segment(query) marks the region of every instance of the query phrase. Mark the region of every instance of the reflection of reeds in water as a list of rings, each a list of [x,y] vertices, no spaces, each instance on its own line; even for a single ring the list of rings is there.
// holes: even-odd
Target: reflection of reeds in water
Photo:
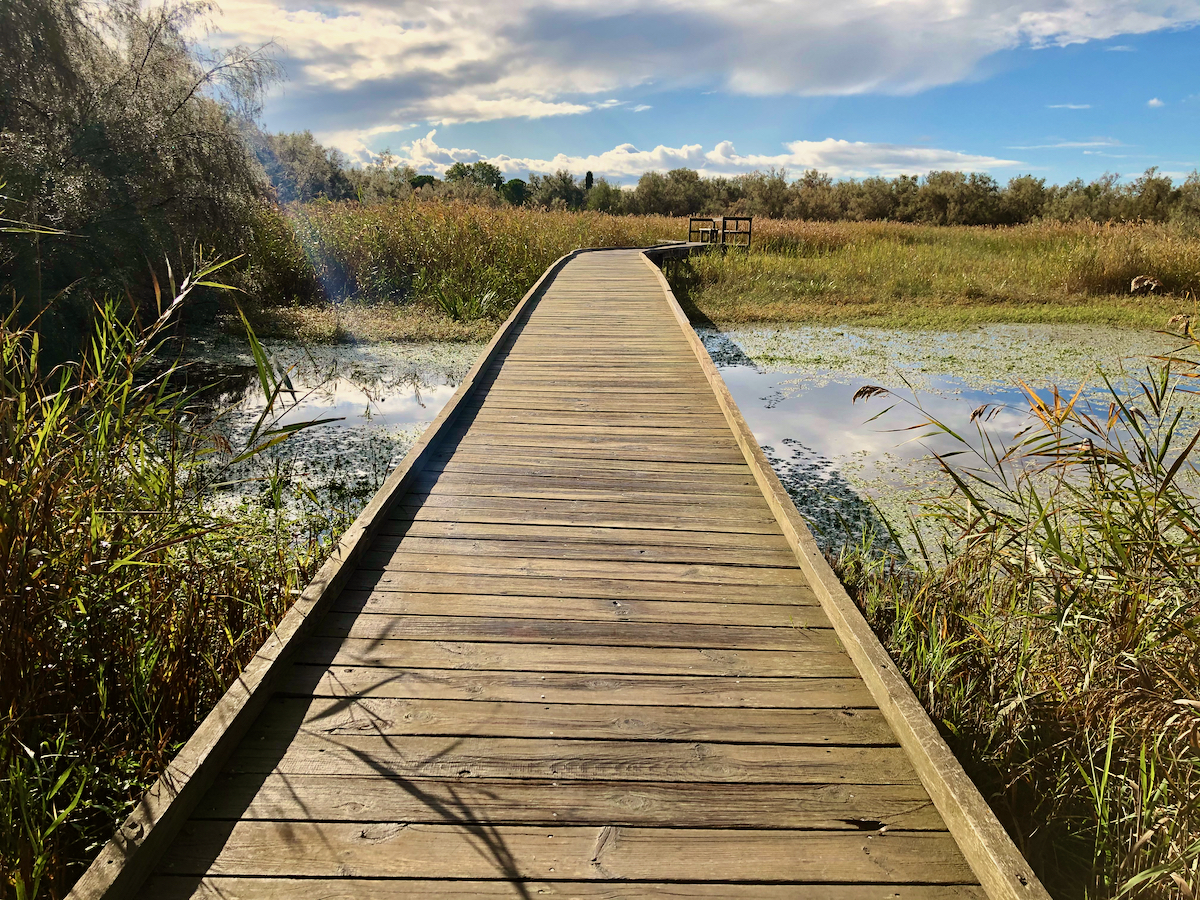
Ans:
[[[864,500],[835,464],[796,440],[785,437],[782,442],[784,449],[778,452],[772,447],[763,447],[766,457],[819,543],[823,548],[834,549],[865,540],[875,554],[899,549],[891,541],[888,530],[872,504]]]
[[[270,509],[245,507],[236,515],[212,512],[205,498],[214,443],[197,429],[194,394],[184,394],[154,356],[187,292],[186,286],[157,322],[143,330],[123,323],[112,303],[99,305],[91,349],[81,362],[49,373],[39,370],[37,336],[7,320],[1,332],[3,392],[0,398],[0,545],[4,558],[0,604],[0,896],[62,896],[96,844],[108,838],[142,788],[154,778],[262,642],[321,560],[324,548],[318,540],[295,541],[292,522]],[[245,447],[249,452],[282,436],[265,418]],[[257,367],[269,393],[278,391],[277,378]]]
[[[958,445],[937,459],[948,481],[945,495],[924,501],[907,531],[909,559],[860,549],[843,552],[838,562],[843,579],[984,793],[1056,896],[1195,897],[1200,886],[1200,494],[1193,457],[1198,438],[1185,413],[1187,383],[1197,374],[1195,338],[1183,337],[1188,347],[1125,389],[1111,382],[1103,408],[1055,392],[1046,400],[1027,389],[1029,426],[1005,442],[986,432],[987,406],[971,417],[978,437],[970,442],[951,425],[928,416],[922,427]],[[868,386],[859,397],[891,392]]]

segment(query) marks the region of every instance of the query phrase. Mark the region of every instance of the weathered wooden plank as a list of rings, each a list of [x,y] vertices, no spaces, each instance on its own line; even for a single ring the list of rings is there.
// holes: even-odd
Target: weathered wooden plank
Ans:
[[[716,507],[676,497],[676,502],[665,503],[641,498],[621,501],[595,499],[497,497],[439,492],[408,494],[397,507],[396,516],[404,517],[404,510],[427,507],[466,509],[499,509],[509,511],[519,517],[513,524],[521,524],[526,515],[559,510],[581,515],[610,513],[634,519],[642,517],[651,518],[704,519],[703,528],[718,528],[723,522],[770,525],[769,510],[756,503]],[[766,533],[779,535],[777,526]]]
[[[611,459],[637,461],[712,464],[743,464],[743,458],[731,448],[714,446],[707,444],[677,447],[672,444],[620,443],[599,444],[548,438],[535,443],[513,443],[513,437],[479,436],[474,440],[466,442],[465,435],[456,441],[457,447],[466,452],[512,455],[550,455],[583,459]]]
[[[638,413],[627,411],[605,413],[592,410],[571,411],[567,410],[510,410],[482,407],[472,417],[473,421],[480,422],[506,424],[579,426],[620,427],[646,427],[680,429],[720,429],[725,427],[723,416],[690,412],[675,413],[662,411]]]
[[[682,549],[742,550],[754,547],[768,553],[777,553],[787,546],[781,535],[748,535],[740,533],[654,529],[611,528],[588,526],[553,526],[555,540],[564,543],[581,543],[589,545],[610,544],[625,546],[644,540],[651,552],[671,547]],[[546,533],[547,526],[523,523],[513,524],[485,523],[465,521],[425,521],[392,518],[387,529],[382,529],[375,545],[382,547],[384,541],[398,540],[400,536],[429,539],[494,540],[534,540]]]
[[[954,900],[984,900],[985,894],[976,886],[960,885],[950,886],[885,884],[869,885],[777,883],[771,884],[610,882],[526,881],[515,883],[509,880],[411,880],[346,878],[320,879],[154,876],[144,896],[168,900],[228,900],[232,898],[252,898],[256,900],[294,900],[298,895],[320,900],[395,900],[399,897],[420,897],[429,900],[511,900],[522,897],[543,900],[693,900],[752,900]]]
[[[454,481],[479,485],[500,483],[518,485],[567,483],[574,487],[623,489],[633,482],[641,490],[687,490],[689,485],[694,496],[718,493],[751,494],[758,490],[751,473],[688,473],[684,471],[652,471],[596,466],[541,464],[529,460],[519,461],[510,457],[488,461],[467,459],[465,453],[463,457],[452,457],[427,468],[424,474],[428,480],[442,482]]]
[[[674,583],[699,583],[719,585],[807,586],[799,568],[743,565],[688,564],[598,559],[525,557],[510,555],[424,554],[416,551],[395,553],[372,551],[363,555],[360,571],[375,570],[402,573],[410,572],[510,576],[548,577],[562,579],[614,579]]]
[[[752,474],[747,467],[734,463],[709,463],[611,458],[598,463],[595,457],[581,457],[569,455],[554,455],[552,451],[526,453],[510,452],[497,455],[468,448],[447,451],[429,460],[429,471],[472,471],[477,469],[496,472],[533,470],[568,475],[578,470],[593,471],[598,468],[609,473],[639,472],[651,477],[665,476],[668,481],[691,474],[698,476],[702,483],[708,479],[740,479]]]
[[[470,826],[289,822],[285,823],[194,821],[160,869],[163,873],[327,877],[354,875],[358,877],[529,878],[615,879],[755,882],[789,880],[884,883],[906,880],[946,884],[969,882],[974,878],[949,836],[936,832],[795,832],[786,830],[499,826],[482,829]]]
[[[468,430],[455,433],[454,438],[460,445],[493,444],[500,446],[532,446],[539,449],[556,448],[604,449],[610,451],[652,451],[664,453],[677,448],[712,454],[726,453],[728,459],[736,460],[732,453],[737,447],[717,430],[663,429],[641,427],[588,429],[584,426],[527,426],[483,422]]]
[[[447,471],[423,473],[413,484],[414,491],[433,494],[466,494],[472,496],[522,496],[532,498],[572,498],[605,500],[625,502],[622,498],[631,498],[641,502],[685,503],[695,504],[699,495],[708,508],[747,504],[757,506],[761,503],[761,495],[755,487],[735,482],[717,483],[699,486],[686,480],[658,478],[627,473],[614,473],[611,477],[597,474],[586,475],[579,469],[575,474],[547,475],[535,473],[498,475]]]
[[[488,781],[424,779],[408,781],[370,776],[330,776],[232,775],[221,778],[196,813],[196,818],[289,821],[308,819],[323,821],[437,823],[471,818],[491,824],[666,826],[683,822],[702,827],[784,828],[838,830],[891,829],[945,831],[924,790],[914,785],[831,785],[616,782],[575,782],[562,780]]]
[[[611,705],[586,703],[552,704],[545,701],[532,702],[366,698],[347,701],[340,698],[275,698],[269,703],[246,738],[280,741],[302,730],[315,736],[332,735],[438,736],[468,733],[473,737],[505,737],[658,741],[725,741],[734,735],[742,743],[893,746],[895,740],[878,710],[848,709],[709,709],[701,718],[692,707]]]
[[[770,520],[758,514],[743,515],[736,509],[729,510],[729,518],[698,514],[688,516],[689,508],[677,506],[669,509],[654,505],[571,501],[545,501],[493,498],[472,498],[454,495],[424,496],[411,497],[395,507],[391,520],[398,528],[411,521],[461,522],[466,523],[572,527],[637,528],[708,533],[778,535]]]
[[[593,489],[572,486],[567,479],[543,485],[472,484],[423,478],[414,488],[431,496],[457,496],[547,500],[589,501],[621,503],[659,503],[670,512],[677,506],[706,510],[710,515],[719,516],[724,509],[763,509],[761,495],[748,492],[743,494],[709,493],[702,498],[703,506],[697,506],[696,494],[681,490],[655,490],[655,484],[643,489],[633,480],[625,488]]]
[[[675,395],[660,397],[615,396],[608,392],[593,393],[585,390],[570,392],[539,392],[535,394],[507,390],[500,386],[495,386],[472,405],[472,409],[533,409],[599,411],[608,412],[626,410],[633,412],[645,412],[660,409],[677,414],[696,412],[710,414],[721,409],[711,394],[697,392],[690,397]]]
[[[624,361],[611,354],[603,353],[574,359],[567,370],[574,375],[595,376],[599,378],[610,378],[637,377],[649,379],[665,378],[692,381],[695,375],[695,361],[681,358],[677,361],[662,359],[660,353],[648,354],[641,360],[628,359]],[[509,356],[488,370],[498,377],[522,379],[526,376],[558,378],[564,371],[564,365],[560,362],[516,358]]]
[[[316,637],[297,650],[296,661],[337,666],[382,666],[387,667],[632,674],[683,675],[845,677],[856,672],[843,652],[734,650],[703,648],[585,646],[498,642],[390,640]]]
[[[726,463],[740,461],[740,457],[727,447],[716,446],[707,442],[673,442],[652,444],[623,441],[602,441],[598,439],[584,441],[548,436],[537,438],[531,436],[474,434],[456,439],[457,445],[467,451],[511,455],[521,453],[549,451],[556,454],[578,458],[643,460],[673,462]]]
[[[538,595],[618,599],[659,599],[713,602],[794,603],[807,594],[807,585],[755,585],[693,581],[664,581],[591,577],[567,577],[550,574],[536,575],[500,575],[365,570],[359,568],[346,586],[358,590],[384,590],[419,591],[429,593],[473,593],[532,596]]]
[[[608,541],[558,540],[558,529],[543,528],[540,533],[544,540],[514,537],[499,539],[460,537],[423,537],[409,532],[401,536],[384,535],[373,543],[372,553],[390,557],[398,553],[524,558],[542,557],[563,560],[576,559],[656,563],[785,568],[795,567],[795,556],[787,551],[740,547],[720,547],[687,545]]]
[[[296,664],[279,687],[280,692],[304,696],[493,700],[532,702],[691,706],[703,710],[714,707],[768,708],[868,708],[875,703],[855,673],[840,677],[744,677],[681,675],[611,674],[421,668],[392,668],[373,666],[333,666]]]
[[[606,393],[628,395],[633,389],[657,394],[686,396],[690,398],[700,397],[693,386],[681,382],[657,384],[644,383],[639,384],[633,383],[621,384],[594,382],[564,377],[560,379],[546,379],[538,381],[507,382],[495,381],[488,385],[489,390],[498,389],[555,395],[585,391],[592,394]]]
[[[764,626],[794,628],[829,627],[828,619],[814,598],[804,605],[695,603],[657,600],[614,600],[593,598],[498,596],[475,594],[428,594],[416,592],[344,591],[332,609],[342,613],[371,613],[392,616],[420,617],[427,616],[546,618],[569,621],[620,622],[698,625]]]
[[[919,783],[904,753],[896,747],[818,747],[798,745],[648,741],[535,739],[450,736],[311,735],[301,730],[288,738],[274,739],[269,735],[242,742],[228,763],[229,773],[276,773],[286,775],[376,775],[402,777],[601,780],[670,782],[900,784]]]
[[[801,627],[778,627],[614,621],[587,621],[509,617],[457,616],[400,616],[362,612],[330,612],[321,620],[316,633],[322,636],[370,639],[459,641],[572,645],[603,645],[613,647],[662,647],[833,652],[839,648],[835,634],[828,625]]]
[[[586,425],[580,424],[562,425],[544,424],[536,425],[475,420],[470,423],[469,431],[459,431],[467,437],[474,436],[503,439],[513,436],[525,438],[557,438],[579,443],[641,443],[647,445],[662,441],[685,446],[710,447],[737,447],[731,439],[727,428],[703,427],[689,425],[667,426],[626,425],[622,426]]]

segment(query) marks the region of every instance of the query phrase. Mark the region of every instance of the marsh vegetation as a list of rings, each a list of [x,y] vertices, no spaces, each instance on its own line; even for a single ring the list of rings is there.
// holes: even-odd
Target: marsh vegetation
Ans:
[[[1070,395],[1025,393],[1026,420],[1016,435],[996,436],[984,424],[998,409],[984,404],[969,417],[979,439],[969,442],[961,426],[917,410],[925,432],[951,441],[937,459],[946,487],[918,504],[907,523],[896,521],[886,550],[868,540],[836,558],[843,579],[926,706],[1027,857],[1057,896],[1193,897],[1200,875],[1200,490],[1193,454],[1200,432],[1188,416],[1191,357],[1152,368],[1139,379],[1109,384],[1105,403]],[[894,400],[893,392],[868,385],[859,397]]]
[[[337,510],[309,506],[300,511],[280,503],[244,504],[221,511],[211,503],[212,492],[242,464],[304,426],[278,422],[284,385],[264,359],[256,370],[268,399],[239,444],[231,444],[213,420],[211,405],[180,389],[164,342],[191,289],[189,280],[162,305],[156,319],[144,326],[126,323],[111,302],[99,305],[88,350],[78,362],[45,368],[37,333],[8,317],[0,334],[3,366],[0,405],[0,552],[4,559],[0,630],[0,886],[20,899],[63,895],[88,859],[186,739],[270,632],[322,560],[330,542],[347,523]]]
[[[1152,170],[1127,184],[1114,177],[1056,187],[1024,175],[1002,187],[985,176],[949,172],[838,183],[817,172],[706,179],[689,170],[646,174],[632,190],[562,172],[505,181],[491,164],[456,165],[439,180],[386,159],[355,169],[307,135],[264,135],[254,122],[261,90],[277,74],[268,48],[241,48],[213,57],[188,38],[204,15],[202,4],[14,0],[0,5],[0,289],[15,309],[0,328],[0,552],[5,559],[0,617],[0,896],[59,897],[277,622],[404,443],[365,444],[362,483],[317,492],[282,452],[305,417],[279,418],[284,376],[254,336],[244,338],[261,396],[233,428],[214,420],[216,405],[173,365],[205,321],[270,334],[318,342],[483,341],[550,263],[576,247],[631,246],[684,238],[687,213],[748,213],[757,217],[752,251],[699,257],[669,269],[672,285],[696,321],[728,329],[753,323],[960,329],[981,324],[1052,323],[1152,329],[1192,309],[1200,283],[1200,179],[1177,184]],[[1114,383],[1106,398],[1029,395],[1018,437],[963,444],[964,456],[942,455],[943,488],[915,506],[916,530],[895,513],[856,522],[893,527],[891,545],[856,543],[837,556],[841,573],[897,661],[1013,834],[1059,897],[1198,897],[1200,745],[1197,479],[1184,384],[1196,358],[1189,319],[1182,320],[1187,351],[1137,382]],[[238,299],[203,275],[171,291],[168,272],[202,271],[214,254],[233,261],[220,271]],[[252,502],[212,502],[224,483],[249,478]],[[1140,274],[1158,278],[1163,294],[1132,298],[1128,285]],[[933,415],[925,426],[953,444],[961,431]]]
[[[753,323],[854,324],[875,326],[951,329],[990,323],[1100,324],[1140,328],[1161,328],[1173,314],[1194,312],[1190,298],[1200,289],[1200,234],[1193,225],[1115,225],[1039,223],[998,229],[870,223],[756,222],[753,252],[694,257],[671,270],[672,286],[710,320],[726,329]],[[1130,282],[1141,274],[1160,278],[1165,291],[1160,295],[1132,296]]]

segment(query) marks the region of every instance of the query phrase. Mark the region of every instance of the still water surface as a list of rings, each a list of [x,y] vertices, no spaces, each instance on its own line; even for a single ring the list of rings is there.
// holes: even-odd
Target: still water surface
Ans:
[[[973,468],[981,463],[969,451],[981,449],[983,438],[970,416],[983,403],[996,407],[978,427],[993,440],[1003,443],[1030,423],[1029,406],[1019,381],[1048,401],[1055,386],[1070,396],[1083,385],[1083,401],[1105,411],[1110,397],[1100,373],[1122,382],[1124,370],[1139,371],[1151,357],[1173,348],[1173,339],[1157,333],[1098,327],[1062,326],[990,326],[954,332],[837,328],[750,329],[727,332],[698,330],[756,438],[818,538],[832,548],[859,537],[865,527],[879,529],[876,508],[893,524],[903,522],[915,501],[945,491],[947,483],[930,454],[967,450],[954,461]],[[853,402],[854,393],[866,384],[886,387],[893,394]],[[944,423],[968,441],[966,446],[922,424],[931,417]]]
[[[1098,328],[1035,326],[994,326],[962,332],[910,332],[839,328],[751,329],[729,332],[699,331],[748,423],[800,509],[827,543],[836,545],[874,520],[873,502],[893,521],[901,521],[912,500],[943,489],[944,483],[929,460],[930,451],[953,449],[948,438],[918,439],[928,430],[904,431],[922,420],[922,412],[897,401],[902,396],[968,436],[970,412],[983,403],[1007,405],[986,426],[995,437],[1008,438],[1028,422],[1018,377],[1045,396],[1056,383],[1069,392],[1086,382],[1085,394],[1106,407],[1099,368],[1117,374],[1123,366],[1137,369],[1151,356],[1171,348],[1170,339],[1157,334]],[[364,504],[457,389],[483,345],[389,343],[308,347],[281,341],[267,345],[279,369],[288,372],[296,395],[287,394],[277,426],[328,417],[338,421],[302,432],[244,468],[236,494],[245,496],[287,479],[343,504]],[[255,378],[246,377],[226,397],[232,408],[225,421],[231,443],[241,447],[266,403]],[[867,383],[895,390],[896,396],[851,402],[856,390]],[[225,347],[224,367],[248,375],[249,358]],[[870,421],[891,405],[891,412]]]

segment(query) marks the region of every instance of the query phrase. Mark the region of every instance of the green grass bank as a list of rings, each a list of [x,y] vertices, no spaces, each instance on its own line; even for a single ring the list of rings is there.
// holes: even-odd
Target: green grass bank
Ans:
[[[746,324],[855,324],[885,327],[952,329],[981,324],[1100,324],[1141,328],[1162,326],[1172,314],[1191,311],[1191,300],[1200,288],[1200,231],[1185,225],[1034,224],[1003,228],[864,223],[833,224],[768,221],[756,222],[755,247],[751,252],[696,257],[672,271],[672,282],[700,313],[722,328]],[[1131,296],[1130,283],[1138,275],[1151,275],[1164,283],[1161,296]]]

